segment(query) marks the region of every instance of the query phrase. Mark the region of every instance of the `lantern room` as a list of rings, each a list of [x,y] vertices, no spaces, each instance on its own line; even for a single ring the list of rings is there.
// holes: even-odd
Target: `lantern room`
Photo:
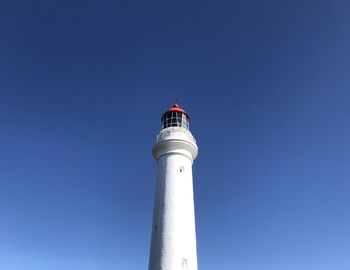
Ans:
[[[189,129],[189,122],[190,120],[188,114],[181,108],[180,108],[178,104],[174,104],[173,106],[164,113],[161,119],[163,125],[163,129],[170,127],[182,127],[188,129]]]

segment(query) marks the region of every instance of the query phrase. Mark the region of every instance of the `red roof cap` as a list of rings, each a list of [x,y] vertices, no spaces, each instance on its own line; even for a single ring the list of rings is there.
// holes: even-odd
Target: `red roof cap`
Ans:
[[[178,112],[183,113],[188,117],[186,118],[190,119],[189,116],[186,111],[181,108],[180,107],[179,105],[175,103],[171,108],[170,108],[163,114],[162,118],[163,120],[163,116],[164,117],[166,113],[173,112]]]

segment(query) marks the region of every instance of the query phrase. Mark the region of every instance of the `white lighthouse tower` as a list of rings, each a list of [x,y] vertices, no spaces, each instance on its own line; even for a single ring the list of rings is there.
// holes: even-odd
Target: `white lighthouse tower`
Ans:
[[[152,232],[151,245],[149,263],[149,270],[197,270],[197,263],[196,240],[192,171],[192,165],[198,153],[198,149],[196,142],[189,129],[189,117],[187,113],[176,104],[164,113],[161,119],[163,127],[158,135],[152,151],[154,157],[157,161],[157,182],[154,208]]]

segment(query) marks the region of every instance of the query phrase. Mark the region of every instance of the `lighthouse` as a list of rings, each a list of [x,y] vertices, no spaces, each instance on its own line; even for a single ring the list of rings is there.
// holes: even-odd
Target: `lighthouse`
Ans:
[[[157,136],[155,144],[152,150],[153,155],[157,163],[157,177],[152,229],[150,254],[148,270],[197,270],[197,261],[195,219],[193,187],[192,169],[192,165],[198,153],[198,149],[196,142],[189,129],[189,124],[190,120],[189,115],[177,104],[175,104],[164,113],[161,119],[162,125],[162,129]]]

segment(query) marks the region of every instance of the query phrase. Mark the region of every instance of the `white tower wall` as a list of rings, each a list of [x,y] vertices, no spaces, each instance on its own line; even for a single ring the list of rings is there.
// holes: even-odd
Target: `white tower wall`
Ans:
[[[192,164],[197,155],[198,151],[195,140],[192,135],[187,129],[180,127],[169,127],[161,131],[157,138],[157,141],[153,149],[153,154],[158,164],[156,194],[154,209],[149,267],[149,270],[178,270],[182,269],[197,270],[196,238],[192,172]]]

